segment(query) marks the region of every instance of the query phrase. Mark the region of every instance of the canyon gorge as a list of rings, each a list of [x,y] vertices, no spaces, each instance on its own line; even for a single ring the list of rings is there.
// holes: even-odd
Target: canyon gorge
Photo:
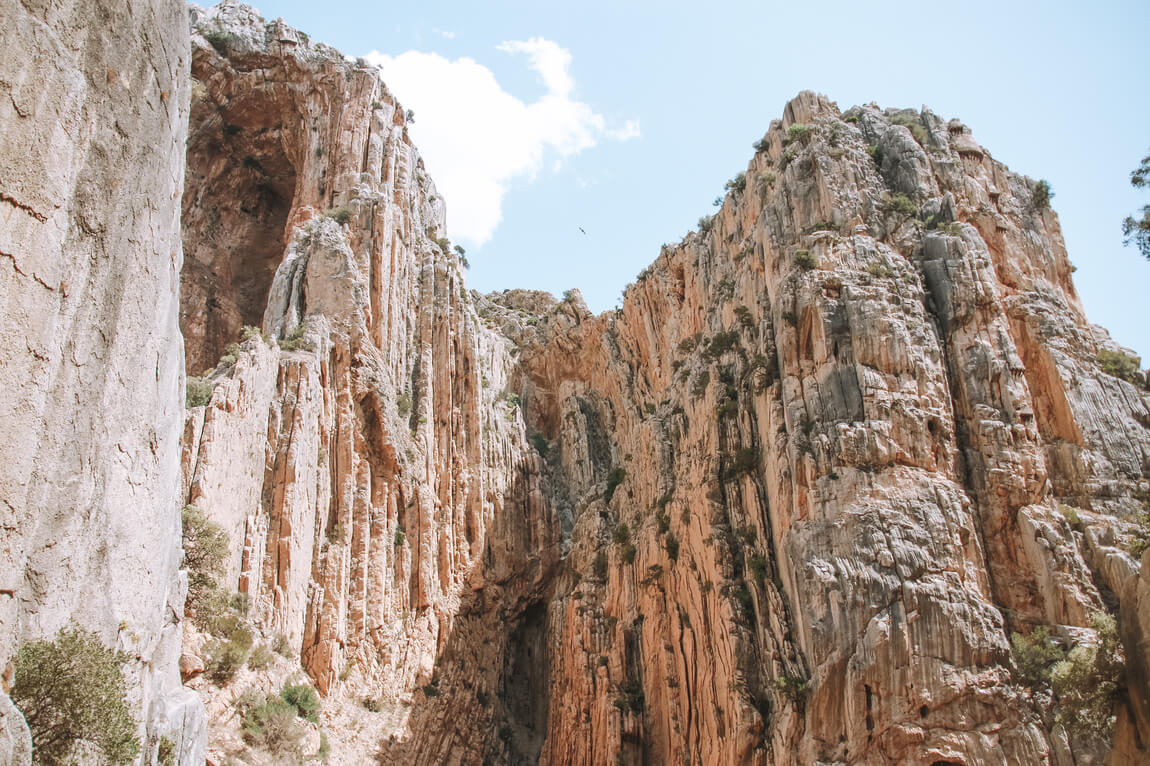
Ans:
[[[463,254],[447,240],[447,208],[408,133],[410,116],[374,68],[233,0],[206,9],[167,0],[0,0],[0,41],[29,55],[0,60],[0,304],[3,308],[0,633],[6,695],[18,646],[78,623],[131,657],[124,670],[144,763],[330,763],[495,764],[1047,764],[1055,766],[1150,763],[1150,552],[1138,546],[1150,493],[1150,390],[1132,355],[1086,318],[1046,187],[998,163],[962,122],[921,110],[839,106],[815,92],[798,93],[765,132],[715,211],[679,242],[662,245],[613,311],[592,315],[578,292],[469,291]],[[1110,699],[1113,733],[1091,739],[1063,724],[1068,701],[1024,679],[1017,636],[1048,633],[1062,649],[1101,642],[1098,615],[1113,615],[1125,656]],[[224,611],[268,656],[224,676],[212,670],[225,637],[184,608],[190,578],[181,553],[181,508],[192,507],[227,535],[218,582],[233,598]],[[323,707],[289,756],[253,742],[244,705],[294,683],[315,687]],[[19,709],[0,694],[0,763],[30,764],[32,741]]]

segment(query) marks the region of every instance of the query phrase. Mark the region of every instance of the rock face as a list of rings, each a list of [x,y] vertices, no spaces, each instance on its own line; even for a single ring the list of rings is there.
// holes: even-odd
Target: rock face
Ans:
[[[178,672],[185,582],[180,575],[179,465],[184,357],[176,318],[181,255],[178,200],[182,185],[188,97],[188,41],[183,4],[166,0],[82,1],[63,4],[0,1],[0,42],[9,53],[0,62],[0,296],[4,317],[0,332],[0,430],[0,492],[4,534],[0,570],[0,663],[8,665],[21,641],[49,637],[71,622],[98,632],[105,642],[138,658],[127,670],[132,705],[139,717],[142,753],[151,758],[161,735],[176,740],[179,763],[202,763],[206,735],[202,705],[196,695],[181,687]],[[3,762],[27,762],[28,747],[5,697]]]
[[[1112,529],[1141,506],[1148,439],[1145,390],[1099,371],[1097,352],[1117,349],[1081,312],[1056,218],[1034,200],[1033,184],[994,162],[961,125],[923,113],[856,108],[844,114],[822,97],[804,93],[790,103],[715,216],[643,271],[618,313],[592,318],[566,302],[521,335],[528,422],[558,443],[558,476],[576,505],[572,547],[562,569],[584,575],[578,585],[558,588],[552,606],[551,672],[563,691],[551,695],[545,763],[593,763],[615,758],[681,763],[1071,763],[1062,731],[1012,678],[1009,633],[1047,624],[1064,633],[1104,608],[1098,585],[1120,595],[1133,668],[1145,667],[1137,564],[1110,541],[1107,582],[1096,581],[1085,558],[1103,558],[1066,520],[1067,508],[1081,509],[1094,529]],[[1145,683],[1134,681],[1130,697],[1144,699]],[[1093,755],[1076,744],[1079,763]]]
[[[357,763],[393,734],[395,758],[438,762],[454,751],[481,760],[485,741],[454,742],[455,726],[492,728],[493,714],[475,702],[476,695],[495,698],[509,642],[508,626],[533,619],[531,610],[559,556],[559,532],[540,488],[542,461],[527,444],[518,407],[508,393],[513,364],[511,341],[482,326],[463,284],[459,258],[444,241],[444,206],[407,135],[405,113],[369,66],[355,64],[280,23],[267,24],[246,6],[226,2],[207,11],[193,10],[192,106],[183,212],[185,248],[181,313],[191,371],[211,365],[247,324],[261,325],[271,341],[249,339],[209,373],[215,389],[208,406],[189,410],[185,431],[186,499],[226,527],[232,543],[227,582],[249,596],[249,615],[267,636],[282,634],[334,713],[345,698],[344,719],[363,713],[359,699],[382,699],[385,709],[361,736],[330,736],[333,759]],[[233,694],[200,681],[221,731],[235,714],[214,700]],[[470,693],[474,714],[458,709],[454,697]],[[444,702],[411,707],[411,694],[417,697]],[[460,657],[459,666],[440,663],[441,656]]]
[[[205,371],[214,388],[208,405],[188,410],[184,433],[185,497],[229,531],[228,585],[248,595],[249,616],[266,637],[285,635],[293,659],[322,693],[334,761],[427,763],[922,764],[1102,763],[1102,749],[1066,739],[1051,701],[1017,683],[1008,635],[1046,625],[1063,640],[1088,638],[1091,613],[1117,609],[1128,653],[1128,701],[1120,704],[1111,764],[1143,760],[1150,730],[1146,557],[1139,564],[1120,546],[1145,494],[1150,417],[1145,388],[1101,372],[1098,352],[1123,352],[1084,317],[1056,219],[1028,181],[993,160],[962,124],[924,112],[838,107],[808,92],[789,103],[714,217],[661,254],[627,291],[622,310],[592,317],[576,292],[558,302],[542,293],[469,294],[444,232],[445,208],[407,135],[405,113],[375,72],[235,2],[193,12],[192,101],[183,207],[184,260],[180,312],[191,373]],[[239,740],[230,703],[244,686],[273,689],[293,671],[246,672],[228,689],[193,680],[209,704],[215,757],[262,761]],[[185,667],[197,667],[204,637],[190,634]]]

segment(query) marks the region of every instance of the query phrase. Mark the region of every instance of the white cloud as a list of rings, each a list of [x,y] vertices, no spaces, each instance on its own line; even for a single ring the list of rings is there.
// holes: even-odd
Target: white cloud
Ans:
[[[526,41],[507,41],[500,44],[496,49],[510,53],[526,53],[530,60],[530,65],[540,76],[550,95],[567,98],[575,86],[569,72],[572,59],[570,52],[552,41],[541,38],[531,38]]]
[[[411,129],[431,175],[448,203],[448,223],[451,236],[475,247],[489,240],[502,217],[501,204],[508,187],[515,179],[534,179],[548,156],[555,164],[596,145],[599,140],[625,141],[640,135],[638,120],[627,120],[621,128],[608,127],[606,119],[585,103],[571,98],[576,84],[570,74],[571,53],[550,40],[539,38],[501,43],[497,49],[511,53],[524,53],[548,92],[529,105],[504,90],[491,71],[471,58],[449,60],[435,53],[409,51],[393,57],[373,51],[364,58],[383,68],[382,77],[406,108],[413,109],[418,119]]]
[[[454,39],[456,35],[455,31],[443,30],[437,28],[433,28],[433,32],[447,39]]]

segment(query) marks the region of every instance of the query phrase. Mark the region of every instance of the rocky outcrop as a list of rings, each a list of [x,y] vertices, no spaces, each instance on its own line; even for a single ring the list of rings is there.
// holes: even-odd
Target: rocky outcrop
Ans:
[[[328,703],[333,759],[358,763],[390,736],[390,756],[433,762],[454,751],[458,760],[482,760],[484,739],[452,740],[456,725],[495,731],[495,695],[510,640],[506,626],[526,619],[559,555],[558,534],[540,488],[541,463],[526,441],[518,406],[508,392],[514,365],[511,342],[481,324],[444,234],[444,206],[407,134],[405,113],[371,67],[351,62],[278,22],[267,24],[248,7],[226,2],[208,11],[193,10],[193,98],[184,207],[185,262],[181,311],[191,370],[201,369],[239,338],[242,324],[260,325],[269,340],[248,339],[208,374],[215,387],[209,404],[189,411],[185,432],[186,499],[226,527],[232,542],[227,582],[249,597],[249,615],[267,636],[281,634]],[[211,701],[234,694],[199,681],[221,731],[233,712]],[[381,701],[384,711],[369,715],[359,704],[364,698]]]
[[[1067,743],[1049,713],[1012,679],[1008,634],[1041,624],[1072,632],[1105,606],[1084,555],[1090,549],[1066,522],[1067,508],[1092,509],[1097,528],[1116,529],[1140,507],[1148,446],[1146,391],[1100,371],[1097,355],[1117,348],[1081,311],[1055,215],[1036,201],[1033,182],[1011,173],[974,142],[965,126],[930,113],[856,108],[844,114],[822,97],[802,93],[765,136],[716,215],[678,245],[668,247],[626,292],[622,310],[593,318],[569,300],[514,333],[521,344],[528,421],[557,445],[557,476],[575,505],[571,551],[552,608],[552,683],[544,762],[805,763],[1071,763]],[[1110,549],[1124,567],[1122,623],[1138,632],[1136,565],[1126,552]],[[1133,666],[1145,666],[1145,642],[1128,640]],[[1121,733],[1118,740],[1145,742],[1146,731]],[[1089,746],[1075,744],[1079,764],[1092,758]]]
[[[1043,625],[1064,641],[1088,639],[1091,613],[1117,608],[1131,665],[1111,763],[1146,757],[1145,569],[1120,546],[1147,492],[1148,414],[1145,388],[1102,372],[1098,352],[1123,352],[1084,317],[1056,218],[1026,180],[992,159],[961,123],[918,111],[856,107],[844,113],[823,97],[802,93],[765,135],[716,214],[644,269],[618,311],[592,317],[578,294],[469,293],[444,231],[445,208],[407,135],[405,111],[371,69],[233,1],[206,11],[193,9],[192,102],[184,196],[181,315],[190,372],[204,372],[214,388],[208,405],[188,410],[184,435],[185,498],[224,526],[232,539],[226,582],[248,596],[249,617],[268,639],[278,634],[323,696],[333,760],[426,763],[900,763],[915,764],[1100,763],[1104,753],[1066,737],[1049,696],[1034,695],[1017,682],[1009,635]],[[245,687],[273,690],[293,673],[283,662],[266,672],[244,672],[229,689],[193,680],[209,703],[215,756],[260,761],[239,739],[231,704]],[[197,668],[204,637],[190,634],[186,667]]]
[[[9,663],[21,641],[52,636],[70,622],[98,632],[104,641],[137,658],[128,669],[130,701],[139,718],[142,752],[150,758],[161,735],[174,739],[179,763],[202,763],[205,736],[203,708],[196,695],[181,687],[178,672],[185,582],[180,575],[179,443],[182,420],[183,353],[176,317],[181,252],[178,201],[182,185],[188,97],[188,41],[183,4],[166,1],[33,3],[0,1],[0,42],[9,53],[0,62],[0,296],[5,316],[0,331],[0,411],[0,491],[4,549],[0,561],[0,663]],[[27,736],[14,733],[14,714],[5,701],[6,762],[28,762]]]

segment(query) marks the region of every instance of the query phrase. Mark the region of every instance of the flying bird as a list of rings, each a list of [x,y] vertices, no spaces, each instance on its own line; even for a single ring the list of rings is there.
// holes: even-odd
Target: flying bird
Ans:
[[[578,227],[581,232],[585,235],[586,235],[586,231],[581,227]]]

